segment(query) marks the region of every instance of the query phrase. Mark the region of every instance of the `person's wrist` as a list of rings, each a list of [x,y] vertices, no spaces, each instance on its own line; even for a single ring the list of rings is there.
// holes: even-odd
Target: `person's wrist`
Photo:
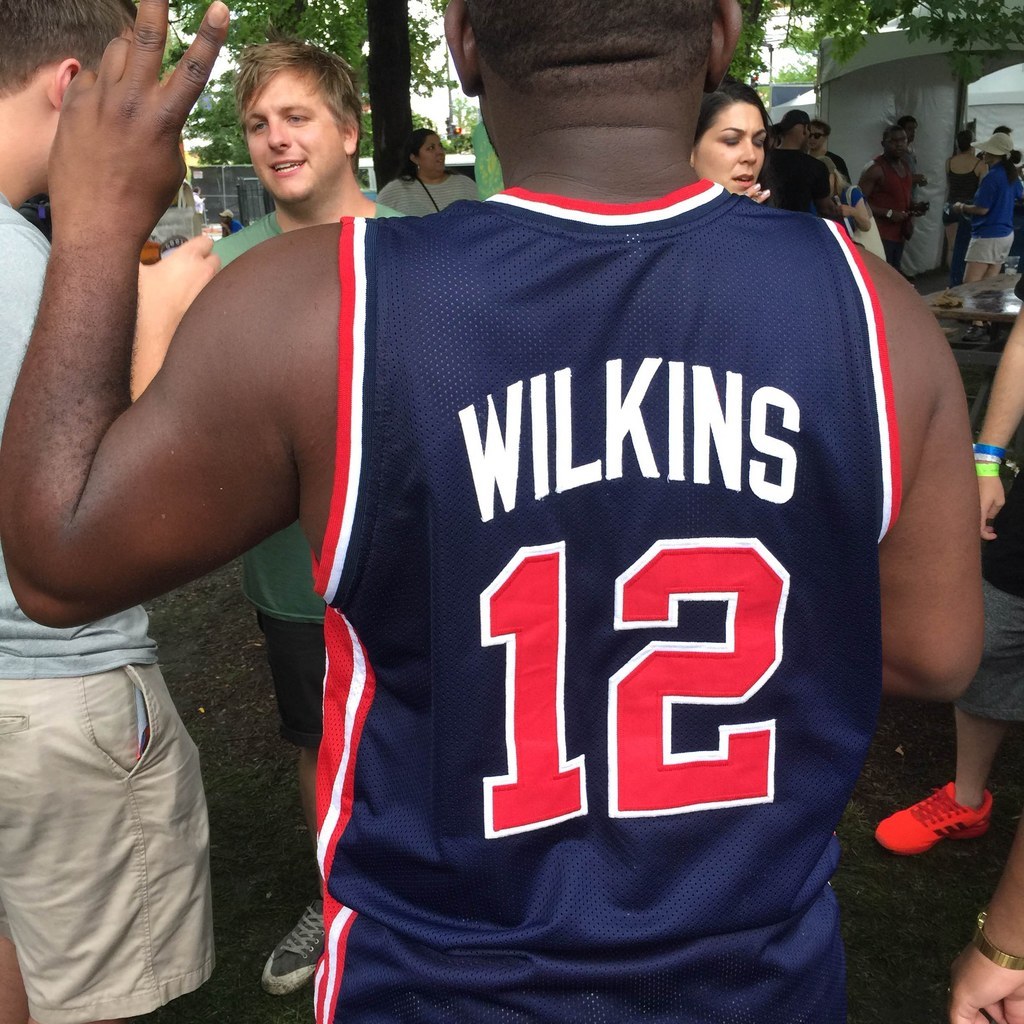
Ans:
[[[102,253],[104,259],[118,256],[123,253],[129,254],[137,260],[143,244],[151,234],[148,230],[132,231],[98,223],[87,217],[69,216],[59,220],[54,215],[51,243],[54,249],[60,248],[96,251]]]
[[[987,910],[982,910],[978,915],[974,934],[972,940],[972,945],[984,956],[999,967],[1011,970],[1024,971],[1024,956],[1020,956],[1006,952],[995,945],[986,934],[984,928],[987,918]]]
[[[982,443],[974,443],[973,448],[973,454],[977,477],[998,477],[1000,473],[1000,467],[1007,451],[1004,447]]]
[[[982,442],[980,441],[972,445],[974,456],[993,456],[997,458],[1001,461],[1006,456],[1006,450],[1005,446]]]

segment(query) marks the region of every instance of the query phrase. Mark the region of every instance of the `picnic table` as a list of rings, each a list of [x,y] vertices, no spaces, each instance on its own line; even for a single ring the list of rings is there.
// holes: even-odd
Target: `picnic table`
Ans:
[[[931,310],[938,318],[960,321],[972,321],[981,320],[997,324],[1012,325],[1021,309],[1021,300],[1014,295],[1013,289],[1018,279],[1018,274],[1001,274],[983,280],[961,285],[925,296],[925,300]],[[962,306],[944,306],[941,301],[947,295],[961,300]]]
[[[994,375],[1002,355],[1002,351],[1011,328],[1021,310],[1021,300],[1016,297],[1013,290],[1018,280],[1018,274],[1002,274],[924,296],[925,302],[938,320],[965,322],[983,321],[989,324],[989,340],[980,344],[967,342],[958,336],[949,341],[957,363],[962,366],[984,367],[983,378],[970,409],[971,429],[979,429]],[[944,305],[949,296],[961,301],[962,305]]]

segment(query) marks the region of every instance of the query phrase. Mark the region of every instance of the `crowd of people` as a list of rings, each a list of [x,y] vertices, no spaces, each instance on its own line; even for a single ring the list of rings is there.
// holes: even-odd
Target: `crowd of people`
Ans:
[[[905,245],[913,235],[915,220],[928,212],[930,203],[917,199],[915,191],[929,180],[918,169],[914,144],[918,124],[913,115],[903,115],[882,130],[879,153],[866,164],[855,182],[843,156],[829,149],[830,124],[799,109],[787,111],[779,123],[772,124],[759,93],[750,85],[728,78],[714,91],[704,95],[689,164],[702,176],[759,202],[795,212],[805,212],[841,222],[857,245],[901,271]],[[947,199],[942,212],[950,287],[999,273],[1013,240],[1013,210],[1022,200],[1021,153],[1014,149],[1009,127],[999,125],[989,139],[976,145],[967,129],[957,134],[955,151],[946,163]],[[430,128],[418,128],[404,142],[402,170],[378,195],[378,215],[422,216],[439,212],[455,201],[485,199],[494,189],[485,191],[466,176],[446,172],[444,146],[438,134]],[[220,214],[224,235],[243,228],[230,209]],[[979,340],[985,331],[982,325],[974,325],[966,340]],[[494,157],[482,123],[478,127],[492,161]],[[993,165],[1001,168],[1003,175],[988,176]]]
[[[973,460],[960,379],[940,332],[896,270],[920,203],[912,116],[890,126],[855,185],[823,122],[795,110],[773,127],[755,89],[724,78],[741,25],[734,0],[683,0],[644,8],[594,0],[584,25],[570,8],[533,0],[450,0],[445,31],[463,88],[479,98],[506,187],[484,203],[470,178],[448,173],[437,133],[414,131],[401,175],[369,200],[354,176],[363,109],[351,67],[323,49],[290,39],[249,47],[240,58],[235,98],[253,166],[275,210],[245,227],[225,208],[221,240],[198,238],[140,269],[140,248],[183,177],[177,135],[228,33],[228,9],[214,1],[177,72],[160,84],[167,3],[114,0],[0,0],[0,113],[15,142],[0,159],[0,536],[0,1024],[118,1024],[202,985],[213,969],[207,816],[197,754],[165,689],[142,602],[237,556],[264,640],[285,740],[296,747],[300,799],[322,884],[262,970],[267,992],[291,992],[313,979],[318,1024],[467,1021],[842,1024],[847,1012],[837,909],[828,881],[839,860],[835,830],[869,745],[881,692],[957,703],[957,780],[879,827],[878,840],[901,854],[985,832],[991,807],[985,775],[1016,702],[1009,660],[1024,579],[988,521],[1003,503],[997,470],[1024,407],[1012,370],[1024,361],[1024,327],[1013,335]],[[1024,1020],[1024,838],[952,976],[950,1021]],[[994,226],[1021,191],[1008,134],[977,146],[987,173],[955,153],[956,214],[973,218],[966,272],[1006,256]],[[16,208],[41,193],[52,196],[52,245]],[[976,475],[987,549],[983,628]],[[772,297],[785,293],[790,317],[764,317]],[[1013,536],[1013,491],[995,532]]]
[[[901,271],[905,244],[913,235],[915,220],[928,212],[929,204],[915,197],[915,189],[927,184],[927,176],[918,171],[914,142],[917,129],[916,118],[906,114],[882,130],[881,149],[853,182],[845,159],[828,149],[831,125],[798,109],[789,111],[773,126],[755,89],[729,81],[705,98],[693,153],[699,155],[709,123],[724,127],[727,121],[718,121],[724,109],[741,118],[746,109],[758,136],[757,145],[744,153],[746,167],[692,163],[701,173],[731,190],[784,209],[841,220],[856,243]],[[956,150],[944,166],[949,194],[942,214],[946,235],[946,254],[950,267],[950,287],[999,273],[1013,243],[1013,210],[1022,201],[1021,154],[1014,147],[1009,127],[999,126],[988,139],[976,144],[968,129],[957,133]],[[738,133],[722,137],[730,147],[741,145]],[[753,167],[758,189],[752,191],[747,172]]]

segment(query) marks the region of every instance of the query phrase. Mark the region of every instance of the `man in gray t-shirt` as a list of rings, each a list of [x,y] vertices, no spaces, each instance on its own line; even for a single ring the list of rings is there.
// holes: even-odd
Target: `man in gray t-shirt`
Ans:
[[[98,1020],[115,1022],[146,1013],[197,987],[209,976],[213,963],[207,817],[196,748],[182,725],[159,671],[146,613],[140,606],[77,628],[50,629],[28,619],[15,601],[0,557],[0,1020],[8,1024],[85,1024]],[[0,162],[0,428],[4,420],[39,308],[49,256],[49,242],[14,207],[47,188],[47,163],[65,91],[81,67],[95,67],[109,40],[132,29],[132,5],[120,0],[93,0],[87,12],[73,0],[26,0],[0,6],[0,35],[6,56],[0,67],[0,121],[8,131]]]
[[[30,679],[74,676],[102,672],[128,663],[154,664],[157,660],[156,645],[147,635],[148,617],[140,606],[81,628],[61,630],[44,627],[27,618],[19,608],[8,585],[6,568],[0,559],[0,679]],[[35,319],[44,279],[49,250],[45,237],[20,214],[0,192],[0,419],[2,423]]]

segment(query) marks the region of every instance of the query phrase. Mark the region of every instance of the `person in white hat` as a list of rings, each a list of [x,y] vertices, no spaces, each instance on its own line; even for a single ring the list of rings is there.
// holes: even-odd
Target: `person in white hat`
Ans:
[[[1014,150],[1011,137],[1007,133],[997,132],[978,147],[979,155],[989,166],[988,172],[982,179],[971,203],[955,203],[952,210],[971,217],[971,240],[967,250],[964,284],[999,274],[1013,242],[1013,208],[1024,192],[1015,163],[1021,156]],[[966,340],[983,341],[986,333],[984,325],[974,324],[965,335]]]
[[[223,233],[222,237],[226,237],[242,230],[243,226],[236,218],[232,210],[227,208],[220,212],[219,217]]]

